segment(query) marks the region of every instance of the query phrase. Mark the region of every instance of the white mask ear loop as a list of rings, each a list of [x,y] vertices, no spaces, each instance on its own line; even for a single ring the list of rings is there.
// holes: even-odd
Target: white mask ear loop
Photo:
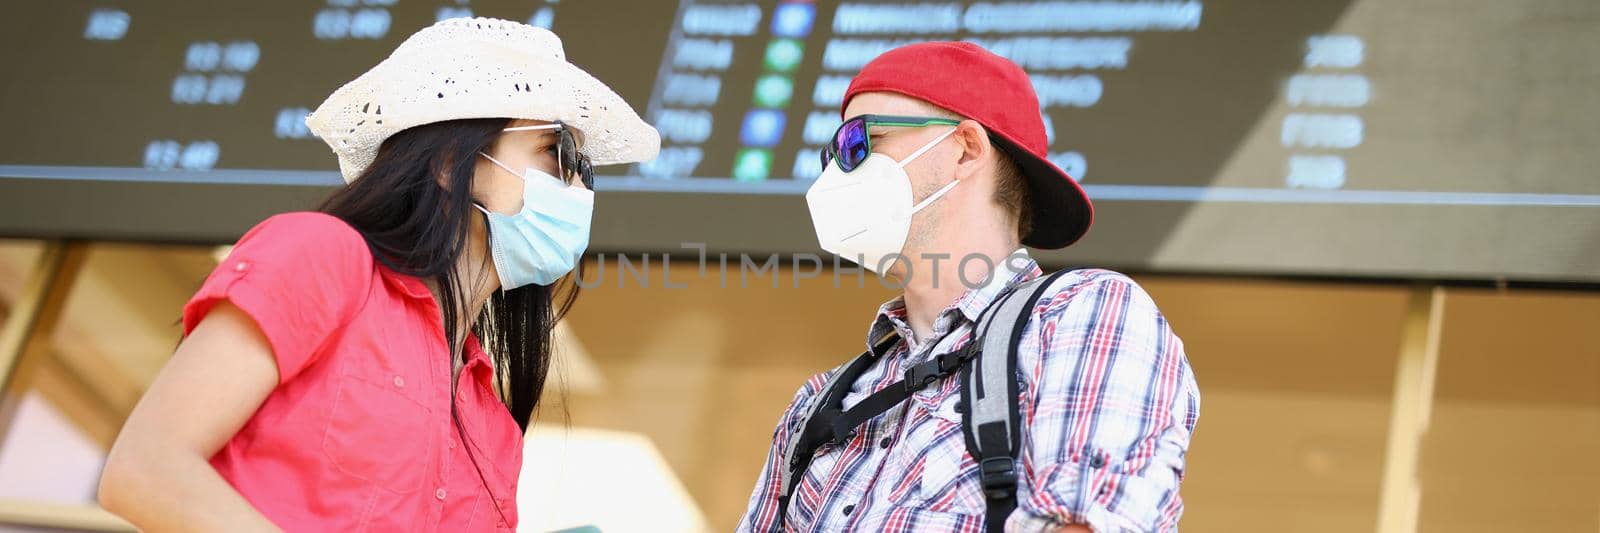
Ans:
[[[916,213],[942,196],[954,188],[961,181],[958,179],[952,179],[949,183],[917,204],[912,208],[911,213]]]
[[[522,175],[516,172],[495,158],[483,152],[480,152],[481,155],[509,173],[517,177],[522,178]]]
[[[957,128],[952,128],[929,142],[898,163],[896,164],[902,168],[908,163],[921,155],[955,132]],[[959,179],[952,179],[949,183],[914,206],[910,211],[914,214],[938,199],[948,192],[959,183]]]
[[[924,153],[955,132],[957,128],[953,128],[933,139],[922,147],[915,151],[904,159],[898,162],[897,165],[903,168],[907,164]]]
[[[493,157],[484,152],[479,152],[479,154],[506,171],[524,181],[523,187],[527,187],[526,178],[516,172]],[[478,202],[473,200],[472,204],[481,211],[487,215],[494,214]]]

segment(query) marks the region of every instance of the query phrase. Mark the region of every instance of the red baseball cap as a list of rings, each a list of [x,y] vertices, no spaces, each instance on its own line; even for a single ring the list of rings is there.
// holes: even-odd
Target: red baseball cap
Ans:
[[[1018,65],[971,42],[936,42],[910,44],[887,51],[865,65],[846,90],[841,106],[846,106],[855,95],[865,92],[893,92],[921,100],[978,122],[992,134],[1000,148],[1013,159],[1031,186],[1033,228],[1021,243],[1039,249],[1063,248],[1078,240],[1087,232],[1092,222],[1093,206],[1077,182],[1047,159],[1047,139],[1036,94],[1028,76]]]

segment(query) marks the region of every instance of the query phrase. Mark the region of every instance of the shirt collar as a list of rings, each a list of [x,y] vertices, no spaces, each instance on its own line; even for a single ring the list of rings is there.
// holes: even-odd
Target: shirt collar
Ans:
[[[379,265],[380,275],[388,282],[398,287],[402,293],[411,298],[429,300],[433,298],[432,293],[420,278],[399,273],[383,265]]]
[[[379,270],[382,277],[388,282],[396,286],[402,294],[414,299],[419,303],[435,307],[439,305],[431,292],[424,282],[418,277],[402,274],[380,265]],[[492,375],[493,369],[493,363],[486,352],[482,347],[476,335],[469,331],[463,347],[467,364],[478,364],[486,367]]]
[[[466,358],[466,364],[471,365],[476,364],[484,367],[491,381],[495,369],[492,361],[482,347],[478,338],[474,333],[469,332],[465,340],[463,348]]]
[[[944,310],[940,315],[956,310],[968,321],[975,322],[981,313],[1000,295],[1010,288],[1039,276],[1042,272],[1037,263],[1027,252],[1025,248],[1020,248],[996,264],[990,277],[980,286],[967,290]],[[867,345],[869,350],[891,333],[899,333],[904,339],[909,333],[909,327],[905,321],[907,314],[903,294],[881,305],[867,336]]]
[[[1039,276],[1042,273],[1036,261],[1032,259],[1025,249],[1019,248],[996,265],[991,276],[983,285],[965,292],[953,305],[970,321],[976,321],[981,313],[999,296],[1010,288]]]

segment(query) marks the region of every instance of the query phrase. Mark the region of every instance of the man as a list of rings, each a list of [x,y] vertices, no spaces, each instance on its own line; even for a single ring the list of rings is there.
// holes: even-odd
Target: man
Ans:
[[[1016,351],[1017,408],[1021,422],[1012,510],[985,523],[990,497],[964,437],[961,384],[951,376],[938,379],[812,453],[786,461],[825,383],[841,368],[812,378],[800,390],[778,424],[767,462],[739,531],[985,531],[1174,531],[1183,507],[1178,493],[1185,453],[1198,415],[1199,393],[1180,342],[1150,299],[1131,279],[1114,272],[1090,269],[1067,272],[1046,285],[1028,314]],[[1049,249],[1065,247],[1088,231],[1092,205],[1074,181],[1045,158],[1047,146],[1037,99],[1026,74],[1013,63],[970,43],[932,42],[895,48],[864,66],[844,96],[843,124],[825,154],[825,171],[806,196],[822,247],[902,284],[903,295],[881,306],[868,334],[870,364],[849,384],[840,406],[846,410],[899,382],[911,366],[967,346],[981,313],[1008,290],[1043,274],[1020,245]],[[790,463],[805,470],[791,476]]]

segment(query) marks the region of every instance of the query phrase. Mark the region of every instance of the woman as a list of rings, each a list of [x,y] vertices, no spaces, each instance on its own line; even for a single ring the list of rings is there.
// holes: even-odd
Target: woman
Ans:
[[[565,61],[560,41],[548,31],[513,22],[488,19],[454,19],[421,30],[370,71],[336,91],[306,121],[336,152],[346,184],[316,212],[272,216],[245,235],[183,310],[185,338],[130,417],[109,456],[100,488],[101,504],[145,530],[248,531],[290,530],[471,531],[515,528],[521,441],[540,396],[550,358],[550,330],[576,296],[567,278],[587,243],[593,194],[590,165],[645,161],[659,150],[659,137],[609,88]]]

